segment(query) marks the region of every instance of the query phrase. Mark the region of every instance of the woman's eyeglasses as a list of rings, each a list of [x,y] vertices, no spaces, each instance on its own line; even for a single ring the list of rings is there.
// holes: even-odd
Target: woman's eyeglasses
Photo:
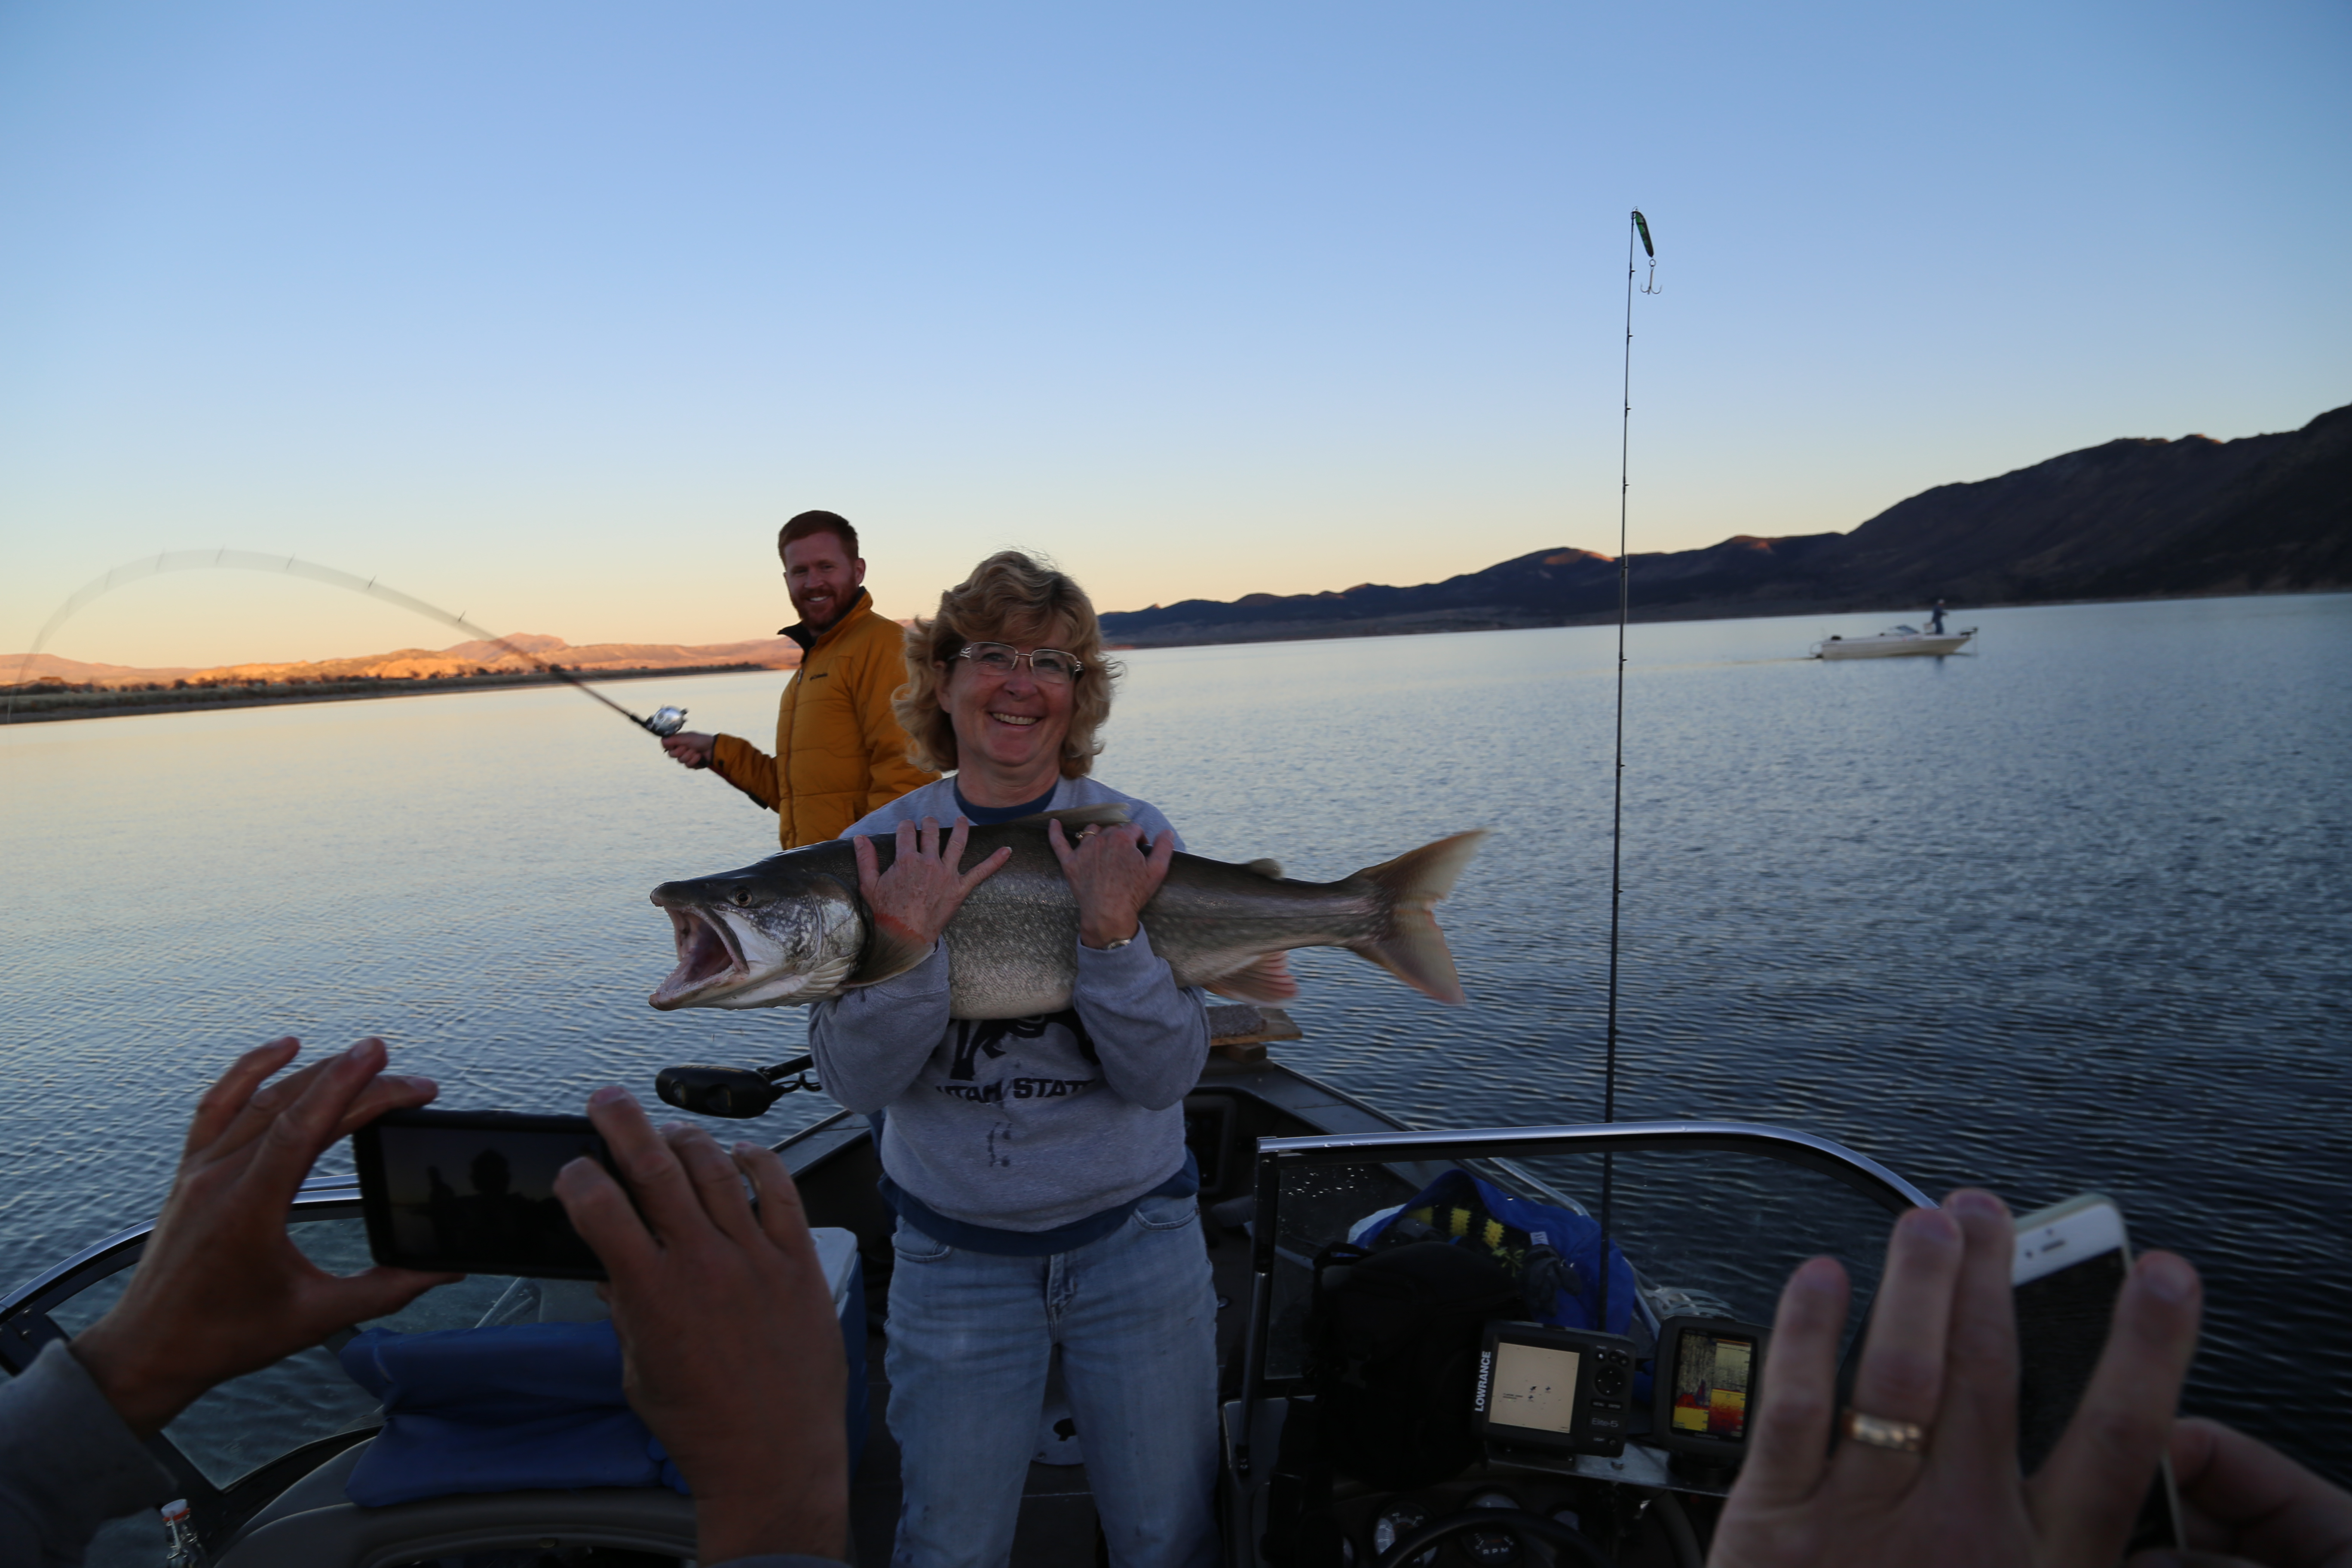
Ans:
[[[1025,661],[1039,682],[1063,686],[1072,683],[1084,669],[1083,662],[1068,652],[1049,648],[1037,648],[1024,654],[1007,645],[996,642],[975,642],[967,645],[953,657],[971,661],[979,670],[999,678],[1009,677]]]

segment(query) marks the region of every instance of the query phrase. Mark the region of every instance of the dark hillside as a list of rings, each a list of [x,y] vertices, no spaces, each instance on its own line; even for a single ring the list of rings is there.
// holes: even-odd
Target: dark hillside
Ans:
[[[1916,606],[1940,596],[1958,605],[2352,587],[2352,406],[2324,414],[2299,431],[2219,442],[2201,437],[2117,439],[1983,481],[1939,486],[1901,502],[1852,531],[1769,539],[1740,535],[1701,550],[1633,555],[1633,598],[1636,618],[1680,618]],[[1539,551],[1443,582],[1407,587],[1366,584],[1340,592],[1183,603],[1103,616],[1105,632],[1114,642],[1150,646],[1573,624],[1611,618],[1617,605],[1615,564],[1607,555],[1565,547]]]
[[[1979,483],[1941,486],[1899,503],[1855,530],[1822,558],[1823,587],[1838,596],[1948,597],[1982,603],[2139,594],[2190,594],[2345,585],[2352,580],[2352,407],[2325,414],[2298,432],[2219,442],[2196,435],[2177,440],[2116,440]]]

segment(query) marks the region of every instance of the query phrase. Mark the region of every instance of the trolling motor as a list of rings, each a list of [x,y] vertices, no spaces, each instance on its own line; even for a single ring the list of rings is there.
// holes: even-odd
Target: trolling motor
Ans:
[[[811,1055],[803,1055],[773,1066],[757,1069],[692,1064],[661,1068],[655,1082],[659,1100],[678,1109],[719,1118],[746,1120],[760,1117],[782,1096],[793,1092],[820,1090],[822,1086],[810,1080],[806,1071],[814,1065]]]

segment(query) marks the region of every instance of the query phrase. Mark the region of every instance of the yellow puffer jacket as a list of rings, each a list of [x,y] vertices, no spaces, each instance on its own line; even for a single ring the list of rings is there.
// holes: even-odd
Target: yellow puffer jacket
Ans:
[[[901,627],[876,612],[862,588],[857,601],[840,621],[811,643],[801,627],[784,628],[805,648],[802,664],[782,695],[774,756],[736,735],[716,735],[711,768],[761,804],[779,812],[781,843],[787,849],[831,839],[873,810],[940,776],[917,767],[906,756],[908,738],[891,711],[891,694],[907,681]]]

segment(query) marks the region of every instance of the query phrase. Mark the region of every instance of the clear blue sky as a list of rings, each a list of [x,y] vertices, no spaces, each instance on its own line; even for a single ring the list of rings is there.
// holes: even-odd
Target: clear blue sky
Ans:
[[[1625,210],[1654,220],[1664,294],[1636,309],[1633,547],[1684,548],[1732,535],[1843,530],[1929,484],[1982,478],[2113,437],[2291,429],[2352,397],[2352,10],[2336,0],[1777,6],[1679,4],[688,5],[221,0],[190,6],[17,0],[0,13],[0,648],[23,648],[58,600],[113,563],[210,544],[288,552],[384,580],[509,630],[696,643],[767,633],[787,618],[769,542],[791,511],[828,505],[864,526],[880,606],[907,615],[1001,543],[1049,551],[1114,609],[1184,597],[1428,581],[1545,545],[1613,546]],[[144,582],[86,612],[53,651],[133,664],[312,657],[450,638],[428,624],[311,585],[211,574]]]

